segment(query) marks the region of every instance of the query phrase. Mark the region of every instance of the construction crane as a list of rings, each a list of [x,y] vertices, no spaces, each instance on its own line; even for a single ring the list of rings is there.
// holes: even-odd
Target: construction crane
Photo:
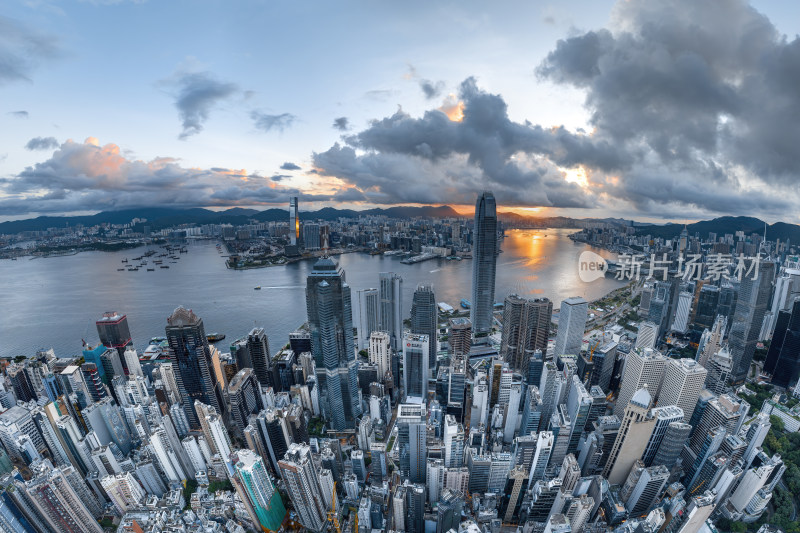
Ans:
[[[593,347],[591,348],[590,353],[589,362],[592,362],[593,360],[593,354],[596,348],[598,347],[601,342],[602,341],[597,341]]]
[[[332,503],[331,510],[328,511],[327,516],[327,520],[333,527],[337,533],[341,533],[341,529],[336,511],[336,482],[334,482],[332,492]]]

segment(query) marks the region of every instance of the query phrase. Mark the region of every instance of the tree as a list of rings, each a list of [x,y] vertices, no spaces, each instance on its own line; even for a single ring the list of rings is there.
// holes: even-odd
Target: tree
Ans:
[[[775,415],[770,415],[769,419],[772,426],[776,431],[783,433],[785,430],[785,425],[783,419]]]

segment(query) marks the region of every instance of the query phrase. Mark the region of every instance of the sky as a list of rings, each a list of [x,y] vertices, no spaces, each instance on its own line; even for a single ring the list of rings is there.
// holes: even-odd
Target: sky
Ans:
[[[758,216],[770,221],[800,222],[800,125],[800,3],[774,0],[662,0],[569,0],[557,2],[327,2],[172,0],[5,0],[0,7],[0,220],[140,207],[286,207],[289,196],[299,196],[304,208],[448,204],[468,213],[479,191],[492,189],[502,209],[544,216],[621,217],[645,220],[693,220],[724,215]]]

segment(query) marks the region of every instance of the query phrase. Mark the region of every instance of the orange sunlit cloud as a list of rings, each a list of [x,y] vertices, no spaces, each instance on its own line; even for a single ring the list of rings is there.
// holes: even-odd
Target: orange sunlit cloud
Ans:
[[[437,109],[446,114],[451,121],[460,122],[464,119],[464,102],[457,99],[456,95],[451,93],[444,99],[442,106]]]

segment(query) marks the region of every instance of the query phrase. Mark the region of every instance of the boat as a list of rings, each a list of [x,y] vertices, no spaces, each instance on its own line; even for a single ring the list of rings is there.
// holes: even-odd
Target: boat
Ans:
[[[123,271],[126,269],[122,268],[118,268],[117,271]]]
[[[215,333],[215,332],[207,335],[207,338],[208,342],[213,343],[218,342],[224,339],[225,339],[226,335],[225,334]]]
[[[126,259],[124,259],[120,262],[124,263],[127,263],[128,261],[127,257]]]
[[[470,309],[471,305],[471,303],[469,300],[465,299],[461,299],[460,304],[462,308],[466,309]]]
[[[153,268],[147,268],[147,271],[155,271],[155,269]]]
[[[254,290],[261,290],[261,286],[256,286],[255,288],[254,286]]]
[[[168,269],[170,267],[167,265],[161,265],[160,268],[164,269]]]

